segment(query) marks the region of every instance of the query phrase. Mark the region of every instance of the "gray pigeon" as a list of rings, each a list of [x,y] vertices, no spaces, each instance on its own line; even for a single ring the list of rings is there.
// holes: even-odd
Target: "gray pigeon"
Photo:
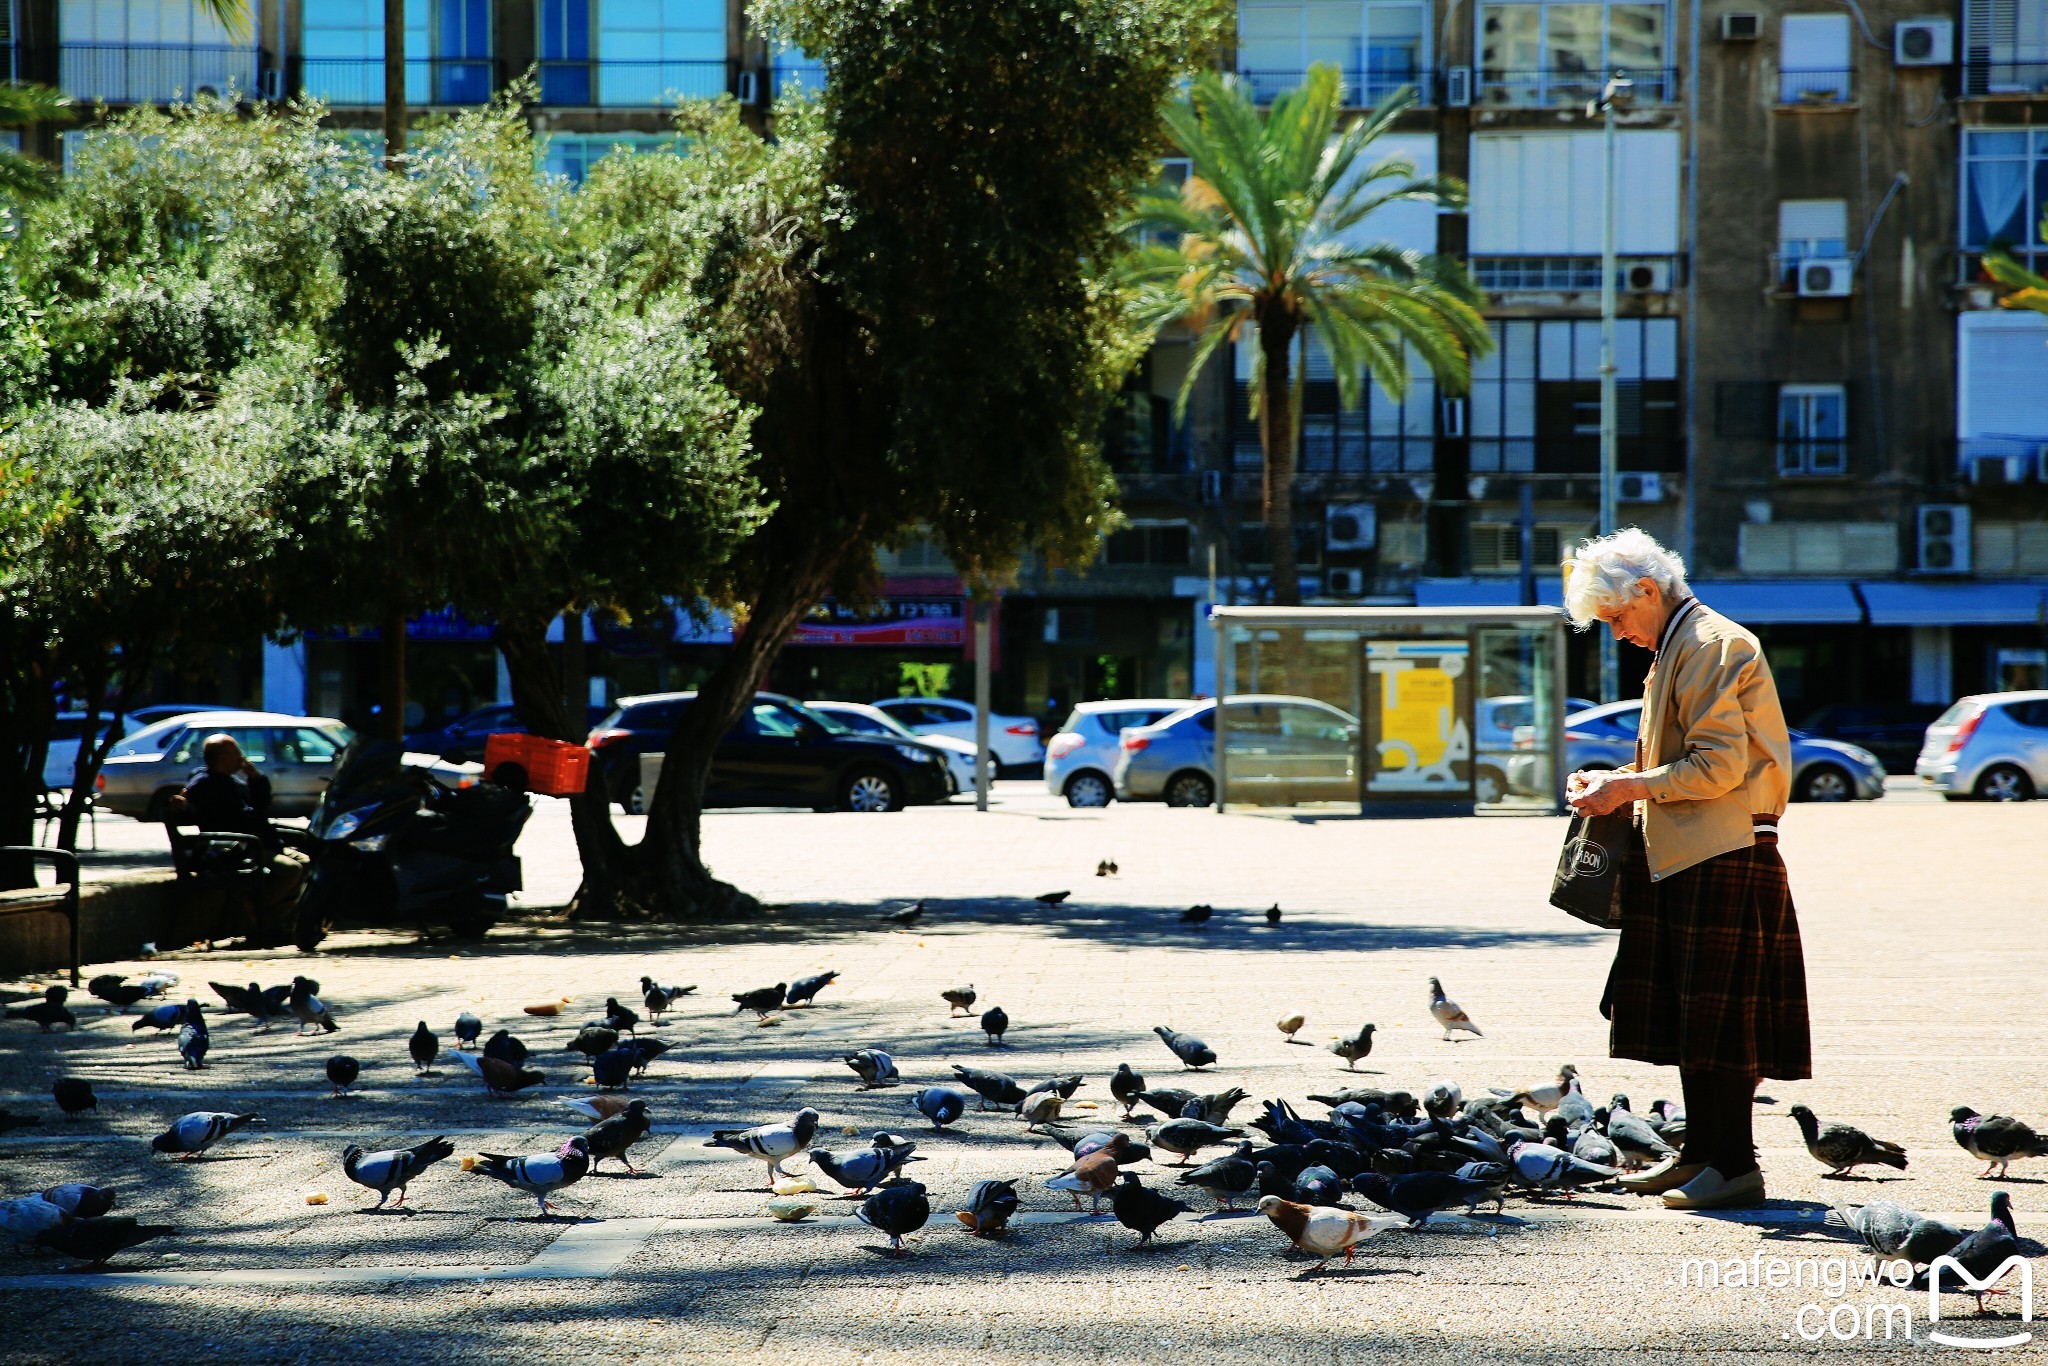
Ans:
[[[458,1013],[453,1029],[460,1049],[475,1049],[482,1028],[482,1022],[479,1017],[467,1010]]]
[[[1805,1145],[1813,1158],[1829,1169],[1828,1176],[1846,1175],[1857,1165],[1883,1165],[1904,1171],[1908,1164],[1905,1150],[1896,1144],[1872,1138],[1863,1131],[1850,1125],[1835,1123],[1822,1127],[1813,1111],[1802,1103],[1790,1107],[1790,1114],[1799,1125]]]
[[[314,982],[302,976],[295,976],[291,990],[286,999],[286,1006],[292,1015],[300,1021],[300,1033],[305,1033],[309,1027],[319,1032],[336,1033],[338,1028],[329,1009],[316,995]]]
[[[248,1124],[259,1121],[259,1115],[218,1112],[193,1112],[180,1117],[163,1133],[153,1138],[151,1147],[157,1152],[181,1154],[188,1159],[196,1158],[223,1138]]]
[[[547,1197],[580,1180],[589,1172],[591,1162],[586,1139],[581,1135],[568,1139],[556,1152],[531,1156],[515,1156],[481,1153],[473,1172],[496,1179],[513,1188],[534,1196],[539,1203],[542,1219],[548,1218],[554,1210]]]
[[[2008,1261],[2021,1256],[2009,1193],[1997,1190],[1991,1198],[1991,1219],[1980,1229],[1971,1233],[1947,1253],[1972,1281],[1985,1281]],[[1983,1313],[1983,1299],[1986,1289],[1973,1289],[1979,1313]]]
[[[1015,1108],[1022,1105],[1028,1094],[1014,1078],[996,1071],[968,1067],[955,1064],[952,1069],[956,1079],[979,1096],[978,1110],[986,1110],[991,1102],[1001,1107]]]
[[[958,1119],[966,1110],[968,1097],[965,1093],[951,1087],[927,1087],[917,1092],[912,1098],[912,1105],[930,1120],[936,1128],[942,1128]]]
[[[1512,1178],[1518,1184],[1537,1190],[1561,1190],[1568,1199],[1574,1189],[1611,1180],[1620,1174],[1616,1169],[1585,1162],[1564,1151],[1547,1145],[1516,1141],[1507,1148],[1508,1167]]]
[[[104,1215],[115,1206],[117,1195],[115,1188],[79,1183],[65,1183],[44,1190],[41,1194],[43,1199],[74,1218],[83,1219]]]
[[[408,1039],[409,1055],[420,1075],[435,1075],[431,1067],[440,1052],[439,1037],[429,1029],[424,1020],[419,1020],[415,1032]]]
[[[716,1130],[704,1146],[728,1148],[768,1163],[767,1183],[772,1188],[775,1178],[782,1175],[781,1162],[808,1148],[815,1137],[820,1117],[817,1110],[805,1106],[787,1123],[764,1125],[742,1130]]]
[[[617,1158],[630,1173],[638,1170],[631,1164],[628,1149],[647,1135],[650,1130],[647,1101],[635,1098],[621,1111],[602,1120],[585,1132],[584,1138],[591,1157],[592,1171],[606,1158]]]
[[[357,1184],[379,1192],[380,1197],[373,1209],[382,1209],[393,1190],[398,1192],[397,1206],[402,1206],[408,1182],[434,1164],[452,1155],[455,1147],[443,1137],[437,1136],[411,1148],[366,1153],[359,1145],[350,1144],[343,1151],[343,1169],[348,1178]]]
[[[1113,1097],[1125,1107],[1125,1118],[1129,1117],[1134,1107],[1146,1089],[1146,1081],[1143,1075],[1136,1072],[1126,1063],[1121,1063],[1110,1081],[1110,1089]]]
[[[1638,1167],[1650,1165],[1676,1155],[1676,1150],[1659,1135],[1644,1118],[1630,1111],[1628,1096],[1617,1093],[1612,1099],[1608,1108],[1605,1132],[1622,1157],[1624,1165]],[[1566,1105],[1577,1092],[1577,1077],[1570,1081],[1571,1090],[1560,1103],[1558,1114],[1564,1114]]]
[[[798,979],[789,985],[786,996],[786,1003],[792,1006],[800,1004],[808,1005],[813,1003],[818,992],[835,981],[838,975],[836,971],[829,971],[824,973]]]
[[[1329,1050],[1347,1061],[1347,1070],[1356,1070],[1356,1062],[1370,1054],[1376,1025],[1366,1022],[1354,1037],[1340,1038],[1329,1045]]]
[[[1217,1062],[1217,1055],[1204,1041],[1190,1034],[1183,1033],[1164,1026],[1158,1026],[1153,1031],[1183,1064],[1187,1069],[1199,1069]]]
[[[1894,1201],[1876,1200],[1860,1206],[1843,1204],[1831,1206],[1832,1215],[1854,1233],[1871,1253],[1880,1258],[1893,1258],[1902,1254],[1908,1233],[1921,1216]]]
[[[1197,1186],[1213,1195],[1226,1210],[1234,1210],[1234,1199],[1253,1190],[1257,1181],[1256,1165],[1249,1159],[1254,1146],[1249,1142],[1240,1142],[1232,1154],[1208,1161],[1185,1172],[1178,1178],[1179,1183]]]
[[[909,1149],[913,1144],[902,1148],[872,1148],[841,1153],[814,1148],[808,1153],[812,1163],[827,1176],[853,1194],[859,1195],[882,1184],[899,1171],[906,1162],[916,1160]]]
[[[990,1046],[995,1047],[1003,1046],[1004,1036],[1010,1026],[1010,1019],[1001,1007],[992,1007],[981,1016],[980,1024]]]
[[[891,1055],[881,1050],[863,1049],[843,1057],[845,1062],[862,1080],[862,1089],[876,1089],[895,1085],[902,1080]]]
[[[1173,1165],[1186,1166],[1191,1156],[1203,1148],[1217,1146],[1243,1136],[1243,1130],[1215,1125],[1199,1119],[1180,1118],[1167,1121],[1149,1132],[1147,1136],[1152,1146],[1182,1155],[1182,1161]]]

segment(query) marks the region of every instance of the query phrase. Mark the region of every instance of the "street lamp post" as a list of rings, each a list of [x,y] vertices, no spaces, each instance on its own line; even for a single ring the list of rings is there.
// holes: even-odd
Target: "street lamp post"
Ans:
[[[1617,529],[1616,489],[1618,449],[1617,372],[1615,342],[1618,268],[1616,216],[1617,110],[1626,110],[1632,100],[1633,82],[1617,70],[1588,110],[1589,116],[1597,113],[1603,119],[1603,188],[1599,381],[1600,389],[1600,481],[1599,532],[1606,535]],[[1601,634],[1601,701],[1617,701],[1619,689],[1618,646],[1611,633]]]

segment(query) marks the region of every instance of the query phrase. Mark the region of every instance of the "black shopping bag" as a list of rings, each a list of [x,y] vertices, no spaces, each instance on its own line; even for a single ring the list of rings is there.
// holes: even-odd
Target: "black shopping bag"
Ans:
[[[1620,811],[1597,817],[1574,816],[1571,820],[1550,893],[1550,904],[1579,919],[1602,928],[1618,928],[1621,922],[1620,895],[1622,864],[1637,837],[1627,806]]]

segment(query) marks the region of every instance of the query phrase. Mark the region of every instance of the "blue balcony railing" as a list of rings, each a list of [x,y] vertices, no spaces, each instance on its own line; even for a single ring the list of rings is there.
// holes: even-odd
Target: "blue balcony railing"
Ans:
[[[540,64],[541,100],[543,104],[597,107],[656,108],[672,105],[681,99],[711,98],[729,93],[731,86],[729,63],[721,60],[591,60],[543,60]]]
[[[1843,70],[1781,70],[1779,77],[1779,101],[1784,104],[1828,105],[1846,103],[1851,99],[1853,71]]]
[[[1345,105],[1360,108],[1377,105],[1404,86],[1416,89],[1419,102],[1426,105],[1431,102],[1429,73],[1411,68],[1364,70],[1353,68],[1342,72]],[[1241,67],[1237,73],[1251,88],[1255,102],[1269,104],[1280,95],[1301,85],[1306,77],[1306,70]]]
[[[1970,96],[2010,94],[2037,95],[2048,91],[2048,55],[2038,52],[2030,53],[2028,59],[2005,59],[1995,51],[1980,48],[1967,53],[1963,63],[1963,91]]]
[[[258,54],[254,47],[219,45],[86,44],[66,42],[61,45],[59,84],[64,93],[81,102],[102,101],[114,105],[162,103],[191,99],[202,93],[225,93],[231,89],[248,96],[257,93]]]
[[[1478,102],[1486,106],[1515,108],[1582,107],[1602,94],[1608,76],[1605,72],[1575,68],[1552,67],[1532,69],[1482,68],[1479,73]],[[1676,99],[1676,71],[1671,69],[1643,71],[1631,70],[1626,73],[1633,86],[1633,98],[1638,104],[1667,105]]]
[[[498,87],[496,64],[491,58],[419,58],[406,61],[406,99],[409,104],[421,106],[460,106],[487,103]],[[300,92],[340,107],[377,107],[383,104],[385,66],[380,58],[302,57]]]

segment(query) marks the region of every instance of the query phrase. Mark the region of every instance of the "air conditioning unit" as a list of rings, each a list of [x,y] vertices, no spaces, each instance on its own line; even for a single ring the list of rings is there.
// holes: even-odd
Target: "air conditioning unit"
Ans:
[[[260,98],[273,102],[282,102],[284,98],[284,72],[277,68],[269,68],[260,72],[258,82],[258,91]]]
[[[763,83],[759,72],[751,69],[738,72],[736,92],[737,102],[744,106],[753,106],[760,102],[760,94]]]
[[[1667,261],[1639,261],[1625,264],[1622,268],[1623,282],[1627,292],[1637,294],[1668,293],[1671,288],[1671,264]]]
[[[1376,505],[1370,503],[1332,503],[1326,507],[1325,548],[1330,551],[1356,551],[1373,549],[1377,542]]]
[[[1721,15],[1721,41],[1726,42],[1757,42],[1761,36],[1761,15],[1753,12],[1729,12]]]
[[[1952,20],[1935,18],[1898,21],[1894,28],[1894,64],[1901,67],[1945,66],[1953,62],[1954,44],[1954,25]]]
[[[1816,257],[1799,260],[1797,267],[1797,295],[1802,298],[1845,297],[1851,294],[1853,281],[1853,261],[1847,258],[1831,258]]]
[[[1468,107],[1472,104],[1471,71],[1470,66],[1453,66],[1446,69],[1445,94],[1445,106],[1457,108]]]
[[[1917,509],[1918,551],[1917,572],[1925,574],[1968,574],[1971,569],[1971,507],[1959,504],[1928,504]]]
[[[1967,457],[1969,479],[1974,484],[1995,486],[2019,484],[2025,481],[2027,470],[2027,458],[2020,455],[1974,455]]]
[[[1211,504],[1221,503],[1224,499],[1226,487],[1224,471],[1211,469],[1201,471],[1200,486],[1200,495],[1202,503]]]
[[[1661,474],[1657,472],[1623,471],[1616,473],[1615,492],[1616,501],[1620,503],[1654,503],[1663,501]]]
[[[1354,598],[1363,596],[1366,592],[1365,571],[1360,568],[1345,568],[1339,567],[1325,570],[1325,591],[1328,596]]]

